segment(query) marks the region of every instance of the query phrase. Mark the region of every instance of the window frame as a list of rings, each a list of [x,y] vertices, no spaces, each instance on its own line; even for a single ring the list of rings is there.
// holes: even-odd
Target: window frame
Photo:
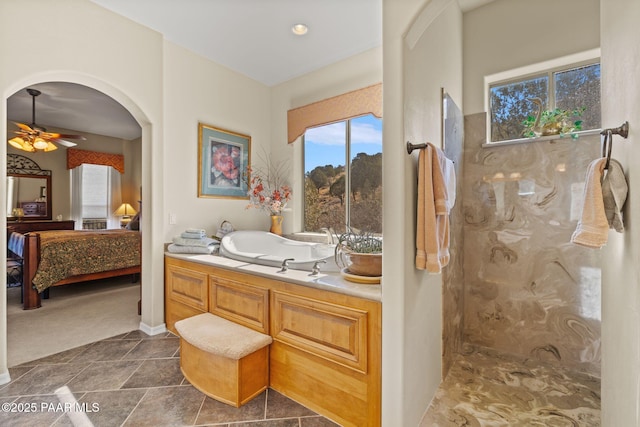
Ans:
[[[550,60],[513,69],[490,75],[484,76],[484,110],[486,114],[486,133],[484,147],[491,147],[536,141],[543,141],[559,138],[556,136],[548,136],[532,138],[521,138],[499,141],[491,141],[491,107],[490,102],[491,98],[490,94],[491,86],[508,83],[513,83],[541,76],[548,76],[549,80],[548,92],[549,98],[549,108],[555,108],[555,82],[553,78],[554,73],[570,70],[601,62],[601,54],[600,47],[586,51]],[[588,135],[600,133],[601,129],[592,129],[590,130],[575,132],[579,135]]]
[[[351,126],[353,120],[371,115],[374,118],[383,122],[383,118],[379,117],[372,113],[369,113],[361,115],[347,118],[331,123],[315,126],[315,128],[345,122],[345,132],[344,136],[345,148],[345,163],[344,167],[345,173],[345,193],[344,197],[345,215],[346,226],[351,227],[351,201],[350,197],[351,193],[351,166],[352,160],[351,156],[352,152],[351,142],[352,130]],[[301,137],[302,146],[302,170],[303,192],[305,183],[306,176],[305,167],[306,136],[306,132],[312,128],[307,128]],[[320,234],[320,233],[306,229],[306,201],[303,196],[302,207],[302,229],[301,234]],[[335,230],[334,231],[339,235],[342,233]]]

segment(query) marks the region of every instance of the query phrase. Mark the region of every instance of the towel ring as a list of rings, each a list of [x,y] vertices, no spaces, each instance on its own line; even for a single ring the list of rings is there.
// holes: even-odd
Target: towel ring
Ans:
[[[603,133],[602,150],[602,157],[607,159],[603,170],[608,170],[610,163],[612,150],[613,140],[613,133],[611,129],[607,129],[605,133]]]

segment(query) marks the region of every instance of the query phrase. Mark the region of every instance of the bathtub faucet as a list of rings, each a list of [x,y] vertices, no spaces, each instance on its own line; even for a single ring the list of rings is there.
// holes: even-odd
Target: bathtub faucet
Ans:
[[[334,238],[335,234],[335,231],[330,227],[328,228],[324,227],[319,230],[323,232],[327,235],[327,244],[334,244],[335,242]]]
[[[283,273],[287,271],[288,271],[288,262],[290,261],[294,261],[294,258],[286,258],[288,259],[284,259],[282,263],[281,268],[278,272],[279,273]]]
[[[320,264],[324,264],[328,261],[324,260],[319,260],[315,262],[312,268],[312,270],[309,276],[316,276],[319,274],[320,270]]]

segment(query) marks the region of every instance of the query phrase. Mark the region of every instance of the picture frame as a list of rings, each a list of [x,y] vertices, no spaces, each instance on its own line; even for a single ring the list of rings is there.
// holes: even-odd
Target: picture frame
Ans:
[[[248,179],[247,172],[250,166],[251,140],[250,136],[204,124],[199,122],[198,127],[198,197],[205,198],[218,198],[249,199],[247,183]]]

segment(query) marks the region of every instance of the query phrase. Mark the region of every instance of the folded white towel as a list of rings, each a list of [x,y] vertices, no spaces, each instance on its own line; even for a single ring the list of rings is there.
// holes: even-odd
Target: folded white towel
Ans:
[[[206,233],[202,232],[192,232],[186,231],[181,233],[181,237],[183,238],[194,239],[199,239],[204,238],[206,237]]]
[[[174,244],[169,244],[167,250],[171,253],[199,254],[212,254],[218,246],[216,245],[212,245],[200,247],[198,246],[186,246]]]
[[[198,239],[184,238],[179,236],[175,236],[172,240],[174,244],[185,246],[191,246],[204,247],[208,246],[212,244],[216,244],[220,243],[216,240],[211,238],[202,238]]]
[[[185,232],[190,233],[196,233],[202,235],[206,235],[206,230],[202,229],[194,228],[187,228],[185,231]]]

